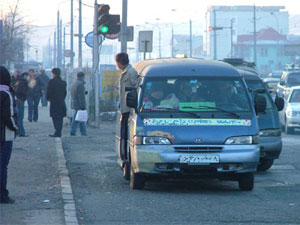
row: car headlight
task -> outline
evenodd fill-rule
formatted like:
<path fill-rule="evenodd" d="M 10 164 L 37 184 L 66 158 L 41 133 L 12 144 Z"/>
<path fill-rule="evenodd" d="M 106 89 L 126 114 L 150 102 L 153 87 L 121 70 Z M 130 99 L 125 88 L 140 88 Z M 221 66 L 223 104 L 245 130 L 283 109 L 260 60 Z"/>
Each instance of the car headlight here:
<path fill-rule="evenodd" d="M 300 115 L 300 112 L 294 111 L 288 111 L 286 112 L 288 117 L 295 117 Z"/>
<path fill-rule="evenodd" d="M 273 136 L 277 136 L 275 137 L 281 136 L 281 129 L 264 129 L 266 130 L 261 130 L 259 131 L 259 135 L 262 137 Z"/>
<path fill-rule="evenodd" d="M 171 143 L 169 139 L 164 137 L 150 137 L 146 136 L 148 137 L 142 137 L 141 143 L 136 142 L 136 144 L 151 145 L 170 145 Z"/>
<path fill-rule="evenodd" d="M 257 135 L 253 136 L 243 136 L 231 137 L 226 140 L 225 144 L 228 145 L 243 145 L 254 144 L 258 144 L 259 142 L 259 136 Z"/>

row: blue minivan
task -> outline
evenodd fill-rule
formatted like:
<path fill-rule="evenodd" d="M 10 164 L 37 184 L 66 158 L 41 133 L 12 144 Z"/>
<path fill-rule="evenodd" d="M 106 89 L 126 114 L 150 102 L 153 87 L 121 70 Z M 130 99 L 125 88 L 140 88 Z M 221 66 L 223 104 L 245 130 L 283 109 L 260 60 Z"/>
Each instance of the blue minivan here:
<path fill-rule="evenodd" d="M 266 105 L 266 99 L 259 95 L 254 95 L 254 104 L 243 77 L 236 69 L 227 63 L 210 60 L 177 58 L 171 59 L 161 59 L 141 61 L 134 66 L 140 76 L 140 80 L 137 88 L 127 88 L 127 105 L 132 108 L 128 123 L 128 134 L 127 155 L 126 159 L 122 160 L 119 153 L 121 144 L 120 131 L 120 123 L 118 123 L 116 150 L 119 155 L 118 161 L 123 171 L 124 179 L 130 179 L 130 186 L 134 189 L 142 189 L 150 178 L 158 176 L 167 178 L 188 177 L 209 177 L 237 181 L 241 190 L 252 190 L 254 186 L 254 172 L 256 171 L 260 156 L 259 141 L 259 131 L 257 119 L 257 113 L 265 111 Z"/>

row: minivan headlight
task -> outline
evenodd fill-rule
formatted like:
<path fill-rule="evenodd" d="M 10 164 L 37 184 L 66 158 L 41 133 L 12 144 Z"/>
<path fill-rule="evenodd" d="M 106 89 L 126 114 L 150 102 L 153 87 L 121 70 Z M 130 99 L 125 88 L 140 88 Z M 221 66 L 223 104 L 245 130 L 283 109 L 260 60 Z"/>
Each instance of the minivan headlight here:
<path fill-rule="evenodd" d="M 225 144 L 228 145 L 243 145 L 254 144 L 258 144 L 259 142 L 259 136 L 257 135 L 253 136 L 243 136 L 231 137 L 226 140 Z"/>
<path fill-rule="evenodd" d="M 143 137 L 142 140 L 142 144 L 145 145 L 170 145 L 171 143 L 169 139 L 164 137 Z"/>
<path fill-rule="evenodd" d="M 264 129 L 266 130 L 261 130 L 260 129 L 259 134 L 261 137 L 274 136 L 278 137 L 281 136 L 281 129 Z"/>

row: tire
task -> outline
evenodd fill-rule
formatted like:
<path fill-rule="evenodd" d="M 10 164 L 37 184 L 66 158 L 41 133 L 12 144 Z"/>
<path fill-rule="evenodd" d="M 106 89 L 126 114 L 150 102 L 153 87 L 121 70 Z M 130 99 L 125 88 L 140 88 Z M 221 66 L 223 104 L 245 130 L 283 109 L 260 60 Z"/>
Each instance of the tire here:
<path fill-rule="evenodd" d="M 133 189 L 140 189 L 140 190 L 144 188 L 145 184 L 145 180 L 144 176 L 140 173 L 134 173 L 132 166 L 131 165 L 130 174 L 130 187 Z"/>
<path fill-rule="evenodd" d="M 257 170 L 260 171 L 266 171 L 271 168 L 272 164 L 273 166 L 274 159 L 269 159 L 265 160 L 261 160 L 258 165 Z"/>
<path fill-rule="evenodd" d="M 127 162 L 125 162 L 122 169 L 123 171 L 123 178 L 126 180 L 130 180 L 130 164 Z"/>
<path fill-rule="evenodd" d="M 288 126 L 286 122 L 285 124 L 285 133 L 288 134 L 292 134 L 294 129 L 289 127 Z"/>
<path fill-rule="evenodd" d="M 238 184 L 239 182 L 239 189 L 242 191 L 252 191 L 254 187 L 254 173 L 252 172 L 248 173 L 244 173 L 239 175 Z"/>

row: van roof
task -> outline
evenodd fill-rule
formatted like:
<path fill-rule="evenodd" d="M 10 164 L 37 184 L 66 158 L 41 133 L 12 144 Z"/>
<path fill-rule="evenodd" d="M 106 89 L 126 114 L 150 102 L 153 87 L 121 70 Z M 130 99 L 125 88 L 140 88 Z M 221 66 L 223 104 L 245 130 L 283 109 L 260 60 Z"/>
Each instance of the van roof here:
<path fill-rule="evenodd" d="M 159 77 L 163 76 L 167 77 L 176 76 L 211 76 L 234 77 L 240 77 L 240 74 L 235 68 L 228 64 L 223 62 L 212 60 L 201 59 L 191 58 L 165 58 L 163 59 L 158 59 L 146 60 L 136 63 L 134 66 L 137 71 L 139 75 L 143 76 L 152 77 Z"/>
<path fill-rule="evenodd" d="M 261 80 L 259 76 L 254 72 L 249 71 L 240 69 L 237 70 L 241 73 L 240 74 L 244 76 L 245 80 Z"/>

